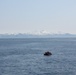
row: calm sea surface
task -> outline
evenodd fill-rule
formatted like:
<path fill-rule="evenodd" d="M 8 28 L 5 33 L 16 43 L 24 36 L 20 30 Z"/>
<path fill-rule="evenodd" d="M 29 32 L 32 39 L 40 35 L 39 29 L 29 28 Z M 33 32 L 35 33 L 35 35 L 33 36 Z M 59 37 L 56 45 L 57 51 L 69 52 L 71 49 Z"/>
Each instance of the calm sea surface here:
<path fill-rule="evenodd" d="M 74 38 L 64 38 L 66 39 L 60 38 L 49 38 L 51 39 L 45 38 L 31 38 L 27 39 L 0 39 L 0 75 L 76 75 L 76 39 Z M 52 56 L 45 56 L 43 55 L 45 51 L 50 51 L 52 52 Z"/>

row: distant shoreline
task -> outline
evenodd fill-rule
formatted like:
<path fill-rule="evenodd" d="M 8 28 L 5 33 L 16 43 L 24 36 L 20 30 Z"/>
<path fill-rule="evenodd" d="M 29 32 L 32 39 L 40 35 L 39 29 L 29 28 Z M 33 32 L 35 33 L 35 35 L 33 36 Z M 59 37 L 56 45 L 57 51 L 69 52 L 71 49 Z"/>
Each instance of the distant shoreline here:
<path fill-rule="evenodd" d="M 0 34 L 0 38 L 76 38 L 76 34 L 68 34 L 70 33 L 62 34 L 44 34 L 40 35 L 32 34 L 23 34 L 19 33 L 21 34 Z"/>

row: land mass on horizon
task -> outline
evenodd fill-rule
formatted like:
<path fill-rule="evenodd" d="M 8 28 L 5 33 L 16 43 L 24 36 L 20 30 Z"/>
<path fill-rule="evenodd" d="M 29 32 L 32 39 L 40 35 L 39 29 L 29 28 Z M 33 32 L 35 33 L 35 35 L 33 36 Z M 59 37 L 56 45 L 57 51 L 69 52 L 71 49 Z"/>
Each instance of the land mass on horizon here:
<path fill-rule="evenodd" d="M 24 33 L 26 34 L 20 33 L 16 34 L 0 34 L 0 38 L 49 38 L 60 37 L 58 38 L 62 37 L 60 38 L 71 37 L 76 37 L 76 34 L 71 34 L 67 33 L 63 34 L 28 34 Z"/>

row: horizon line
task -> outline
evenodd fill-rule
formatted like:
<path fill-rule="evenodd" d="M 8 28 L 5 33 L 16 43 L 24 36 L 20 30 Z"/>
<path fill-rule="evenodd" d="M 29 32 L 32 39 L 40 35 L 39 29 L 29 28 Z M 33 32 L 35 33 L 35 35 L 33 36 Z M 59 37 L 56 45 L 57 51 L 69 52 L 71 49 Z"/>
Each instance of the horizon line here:
<path fill-rule="evenodd" d="M 0 33 L 0 35 L 13 35 L 24 34 L 37 35 L 50 35 L 55 34 L 53 35 L 58 34 L 62 34 L 60 35 L 64 34 L 63 35 L 65 34 L 76 35 L 75 33 Z"/>

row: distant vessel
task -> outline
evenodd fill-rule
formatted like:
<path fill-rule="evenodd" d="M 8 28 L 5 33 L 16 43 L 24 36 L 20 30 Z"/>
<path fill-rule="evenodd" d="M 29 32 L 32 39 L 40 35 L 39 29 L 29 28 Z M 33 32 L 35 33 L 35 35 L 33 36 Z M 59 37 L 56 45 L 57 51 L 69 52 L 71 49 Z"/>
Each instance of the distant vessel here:
<path fill-rule="evenodd" d="M 48 51 L 44 53 L 45 56 L 49 56 L 53 54 L 52 53 Z"/>

